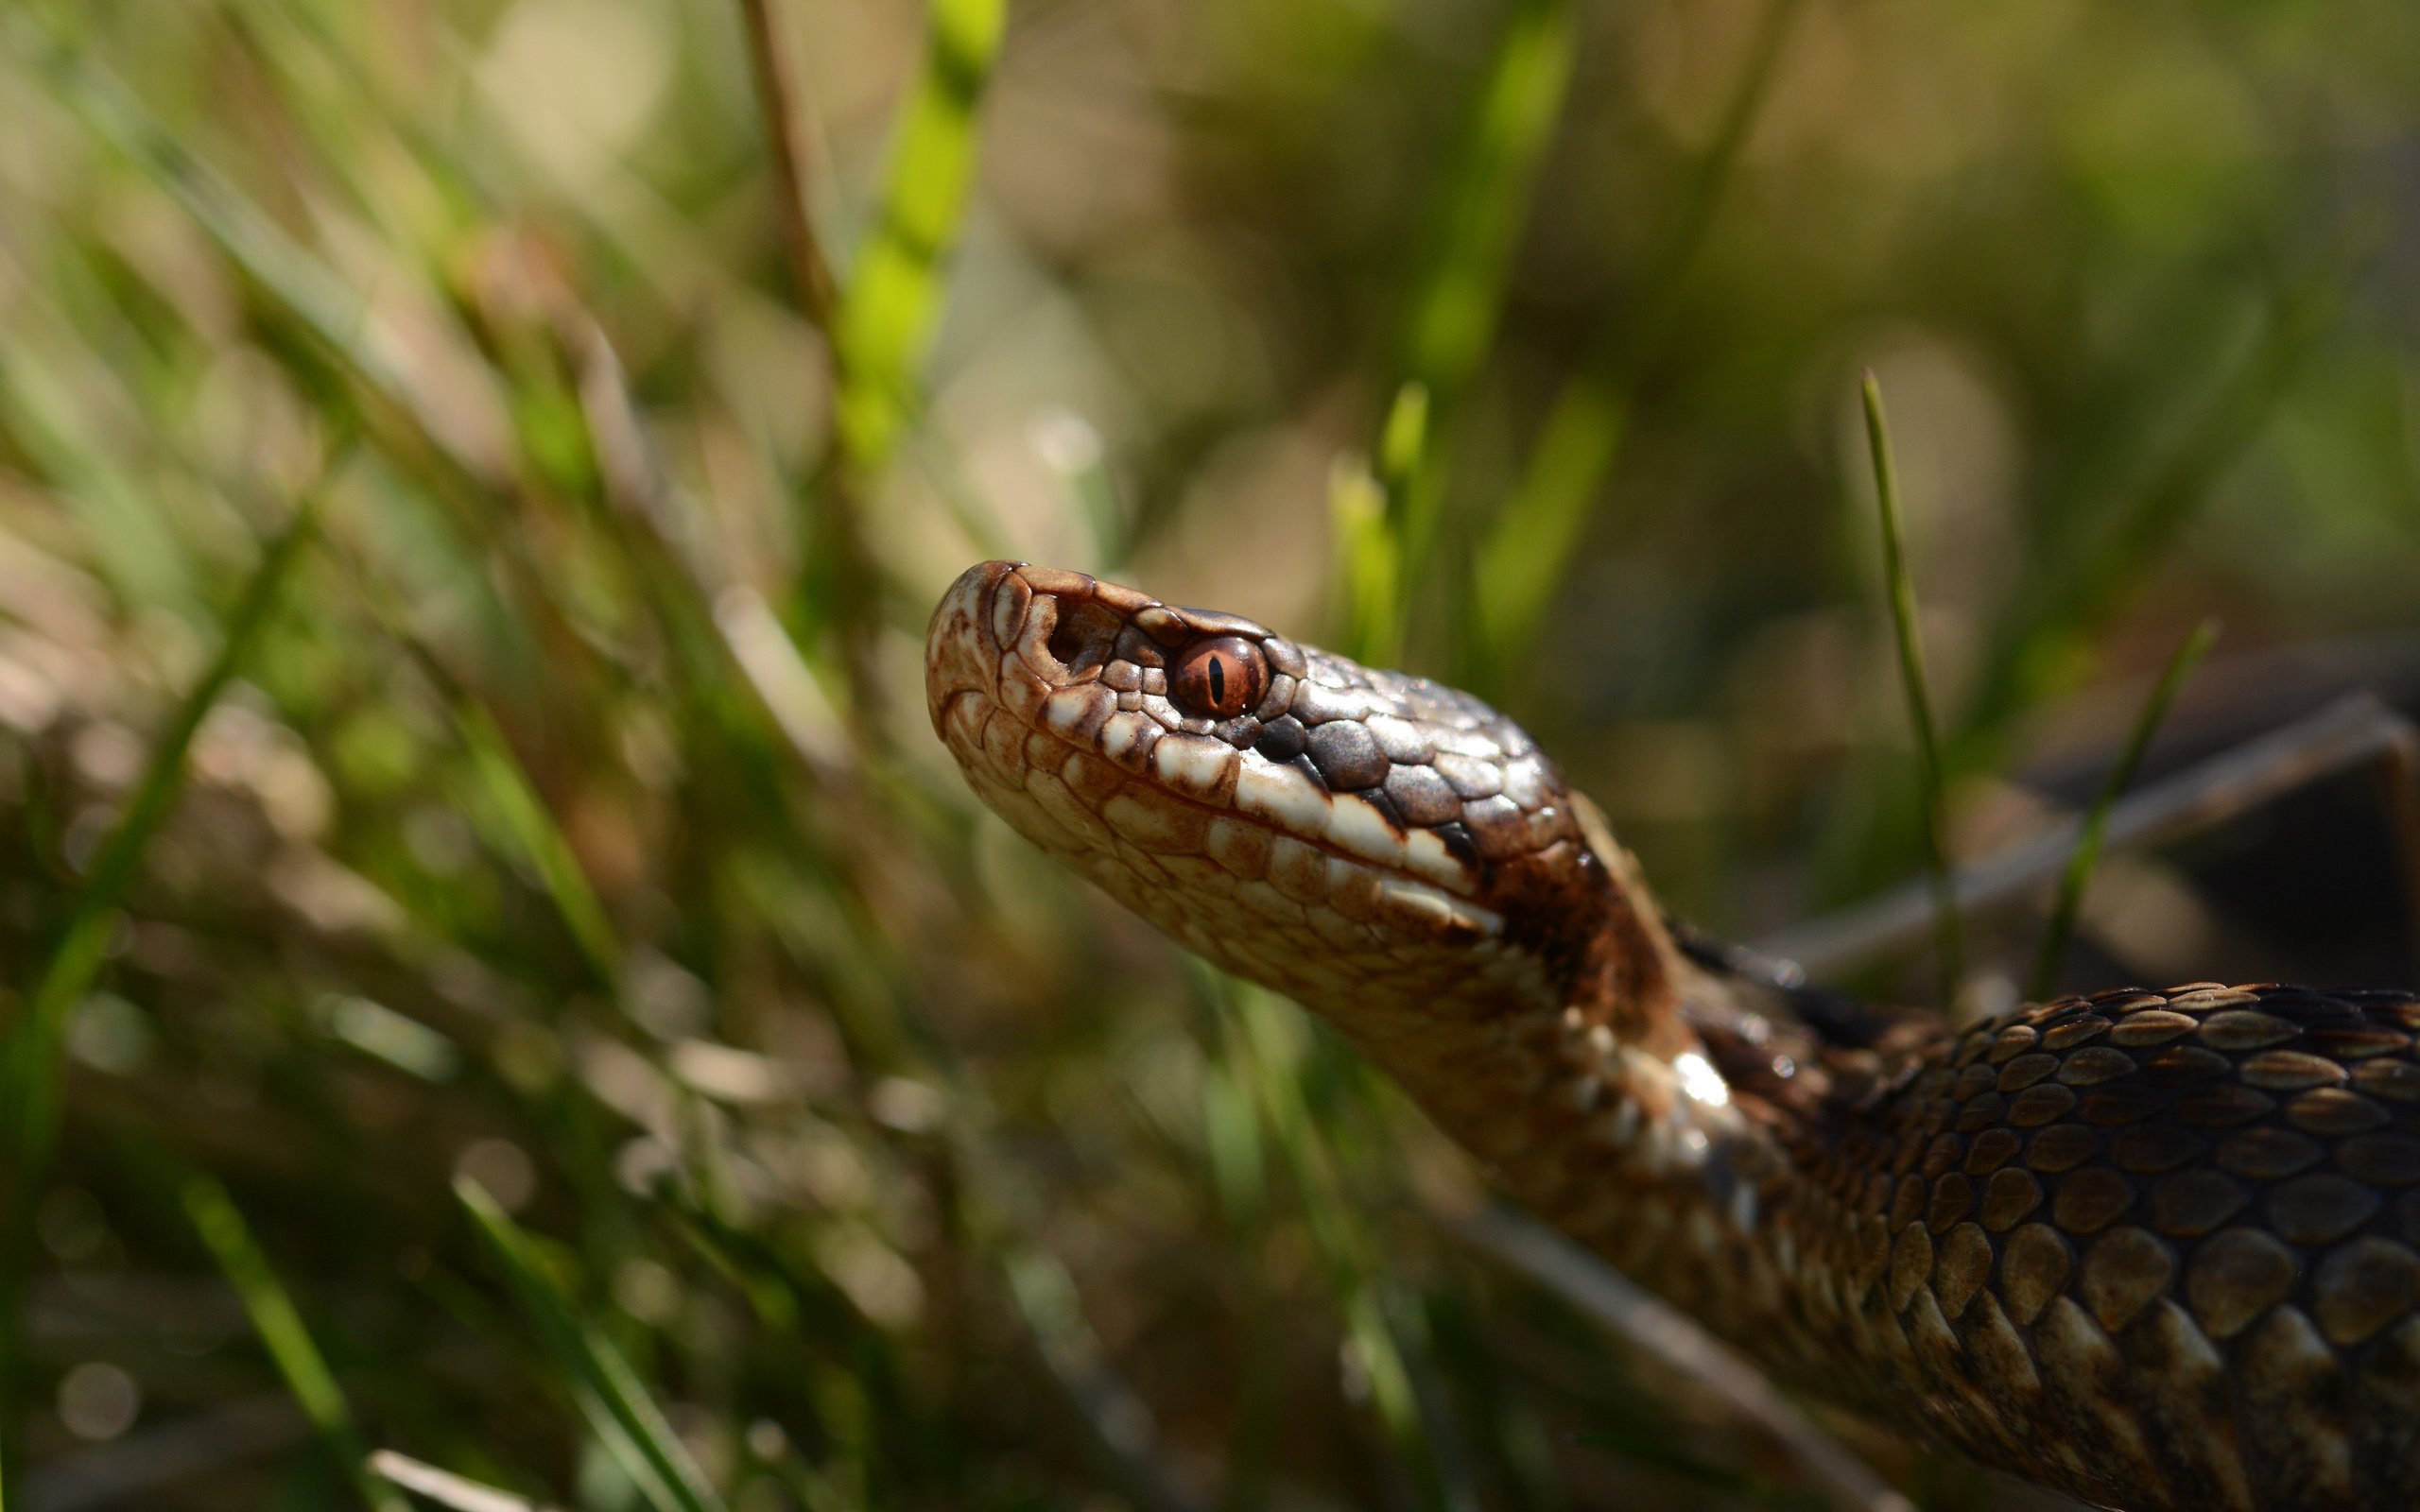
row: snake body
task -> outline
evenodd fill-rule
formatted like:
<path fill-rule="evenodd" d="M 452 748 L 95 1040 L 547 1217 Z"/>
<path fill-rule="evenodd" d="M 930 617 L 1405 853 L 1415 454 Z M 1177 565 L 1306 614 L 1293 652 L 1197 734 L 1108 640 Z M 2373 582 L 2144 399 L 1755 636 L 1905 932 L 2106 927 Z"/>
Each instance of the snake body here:
<path fill-rule="evenodd" d="M 2206 984 L 2057 999 L 1955 1031 L 1935 1014 L 1810 1006 L 1723 970 L 1716 953 L 1682 949 L 1603 821 L 1516 726 L 1467 694 L 1303 646 L 1243 618 L 1180 608 L 1081 574 L 991 561 L 962 574 L 937 610 L 926 647 L 931 720 L 977 796 L 1016 830 L 1188 948 L 1322 1014 L 1394 1078 L 1515 1197 L 1755 1358 L 1779 1379 L 2083 1501 L 2127 1509 L 2411 1509 L 2420 1504 L 2420 1007 L 2411 993 Z"/>

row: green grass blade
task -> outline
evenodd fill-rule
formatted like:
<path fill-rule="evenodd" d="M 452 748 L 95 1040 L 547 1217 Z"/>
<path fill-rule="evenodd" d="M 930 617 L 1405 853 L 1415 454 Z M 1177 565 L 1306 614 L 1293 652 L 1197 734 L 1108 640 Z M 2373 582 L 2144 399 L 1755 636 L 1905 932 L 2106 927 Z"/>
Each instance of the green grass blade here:
<path fill-rule="evenodd" d="M 70 909 L 52 954 L 37 980 L 0 1059 L 0 1083 L 11 1106 L 9 1164 L 21 1201 L 47 1158 L 56 1132 L 60 1045 L 70 1013 L 91 986 L 106 953 L 123 896 L 138 874 L 146 850 L 182 789 L 187 751 L 203 720 L 251 652 L 312 530 L 314 510 L 308 502 L 263 557 L 227 625 L 217 654 L 186 696 L 155 747 L 131 799 L 95 859 L 85 886 Z"/>
<path fill-rule="evenodd" d="M 838 414 L 839 439 L 850 463 L 862 475 L 879 468 L 899 437 L 942 301 L 940 265 L 958 240 L 969 196 L 978 144 L 975 117 L 1004 28 L 1005 0 L 934 0 L 925 64 L 904 110 L 880 212 L 847 282 L 839 308 L 837 351 L 842 371 Z"/>
<path fill-rule="evenodd" d="M 1493 336 L 1508 266 L 1545 150 L 1564 100 L 1573 57 L 1573 9 L 1567 0 L 1520 0 L 1492 64 L 1444 194 L 1433 250 L 1409 318 L 1404 370 L 1447 404 L 1457 398 Z"/>
<path fill-rule="evenodd" d="M 1297 1057 L 1288 1041 L 1287 1009 L 1273 994 L 1230 982 L 1223 988 L 1238 1028 L 1234 1046 L 1247 1076 L 1253 1081 L 1271 1137 L 1302 1196 L 1303 1213 L 1328 1269 L 1352 1352 L 1368 1388 L 1370 1407 L 1429 1507 L 1458 1509 L 1478 1504 L 1458 1468 L 1452 1422 L 1433 1417 L 1415 1386 L 1413 1351 L 1425 1352 L 1426 1333 L 1414 1309 L 1386 1306 L 1389 1283 L 1336 1166 L 1334 1155 L 1305 1096 Z"/>
<path fill-rule="evenodd" d="M 199 1172 L 184 1178 L 180 1196 L 194 1228 L 237 1294 L 259 1336 L 288 1388 L 361 1497 L 374 1512 L 406 1512 L 407 1503 L 366 1469 L 368 1454 L 347 1401 L 289 1295 L 276 1276 L 237 1207 L 219 1181 Z"/>
<path fill-rule="evenodd" d="M 14 443 L 24 448 L 36 472 L 52 485 L 61 508 L 80 521 L 97 564 L 125 600 L 185 613 L 199 610 L 188 553 L 161 509 L 157 496 L 107 436 L 91 422 L 81 384 L 53 357 L 70 355 L 18 334 L 0 352 L 0 418 Z M 78 335 L 60 321 L 61 345 Z"/>
<path fill-rule="evenodd" d="M 1415 381 L 1400 387 L 1383 424 L 1375 469 L 1354 457 L 1340 461 L 1331 480 L 1329 504 L 1338 576 L 1333 598 L 1340 624 L 1336 641 L 1350 656 L 1375 665 L 1400 663 L 1411 583 L 1413 493 L 1422 488 L 1430 414 L 1427 390 Z"/>
<path fill-rule="evenodd" d="M 1937 952 L 1944 1009 L 1952 1005 L 1962 973 L 1961 929 L 1946 864 L 1945 787 L 1942 760 L 1923 655 L 1914 585 L 1905 556 L 1898 480 L 1879 385 L 1870 370 L 1861 377 L 1861 395 L 1875 478 L 1886 587 L 1900 670 L 1918 757 L 1927 872 L 1934 891 Z"/>
<path fill-rule="evenodd" d="M 63 1099 L 62 1046 L 69 1017 L 95 980 L 118 919 L 123 896 L 137 877 L 149 844 L 182 791 L 190 747 L 204 719 L 252 651 L 312 532 L 316 505 L 307 497 L 284 533 L 267 551 L 229 620 L 217 654 L 183 699 L 153 750 L 125 811 L 102 845 L 0 1055 L 0 1091 L 9 1110 L 1 1126 L 0 1171 L 5 1171 L 8 1198 L 0 1253 L 0 1372 L 11 1370 L 32 1211 L 58 1136 Z M 0 1373 L 0 1404 L 12 1430 L 14 1421 L 13 1384 Z"/>
<path fill-rule="evenodd" d="M 1949 754 L 1953 770 L 1973 771 L 1991 764 L 2014 718 L 2087 673 L 2093 638 L 2153 576 L 2147 570 L 2212 497 L 2230 469 L 2263 434 L 2266 423 L 2328 333 L 2335 329 L 2363 260 L 2349 243 L 2279 293 L 2252 349 L 2226 376 L 2183 437 L 2155 463 L 2146 482 L 2128 498 L 2111 499 L 2098 513 L 2113 523 L 2085 541 L 2054 551 L 2033 576 L 2035 587 L 2014 596 L 2018 617 L 1999 633 L 1964 729 Z"/>
<path fill-rule="evenodd" d="M 1515 490 L 1478 547 L 1472 577 L 1470 678 L 1492 686 L 1501 680 L 1534 641 L 1538 627 L 1580 543 L 1597 485 L 1611 465 L 1626 427 L 1628 403 L 1617 391 L 1589 375 L 1575 378 L 1552 410 Z"/>
<path fill-rule="evenodd" d="M 1376 477 L 1386 495 L 1387 511 L 1399 535 L 1409 539 L 1415 532 L 1413 490 L 1429 456 L 1432 389 L 1416 379 L 1400 387 L 1381 427 Z"/>
<path fill-rule="evenodd" d="M 1409 307 L 1401 366 L 1408 380 L 1390 417 L 1389 431 L 1403 415 L 1403 395 L 1416 388 L 1425 409 L 1418 421 L 1425 433 L 1431 404 L 1440 418 L 1452 414 L 1494 338 L 1514 249 L 1529 213 L 1538 174 L 1565 99 L 1574 54 L 1574 7 L 1566 0 L 1517 0 L 1442 189 L 1426 263 Z M 1412 590 L 1426 579 L 1436 547 L 1445 488 L 1443 451 L 1426 444 L 1397 478 L 1386 460 L 1391 444 L 1381 441 L 1381 472 L 1400 541 L 1398 615 L 1409 611 Z"/>
<path fill-rule="evenodd" d="M 2191 367 L 2164 380 L 2176 392 L 2168 402 L 2189 417 L 2180 432 L 2147 439 L 2111 478 L 2063 511 L 2069 524 L 2032 553 L 1998 623 L 1991 627 L 1981 665 L 1944 753 L 1944 770 L 1954 778 L 1990 770 L 2001 760 L 2015 724 L 2026 712 L 2084 681 L 2098 658 L 2097 637 L 2156 576 L 2163 555 L 2215 497 L 2227 475 L 2270 431 L 2269 421 L 2336 330 L 2363 262 L 2367 232 L 2336 235 L 2307 270 L 2269 295 L 2247 350 L 2233 357 L 2221 349 L 2197 353 Z M 1814 893 L 1836 903 L 1871 889 L 1902 869 L 1917 840 L 1900 816 L 1842 804 L 1816 846 Z M 2121 473 L 2140 483 L 2113 481 Z"/>
<path fill-rule="evenodd" d="M 723 1512 L 723 1503 L 617 1349 L 579 1313 L 523 1232 L 482 1188 L 467 1179 L 457 1182 L 457 1193 L 592 1428 L 657 1512 Z"/>
<path fill-rule="evenodd" d="M 1645 286 L 1659 297 L 1658 308 L 1649 313 L 1646 330 L 1634 339 L 1634 351 L 1651 352 L 1671 330 L 1681 304 L 1679 287 L 1693 266 L 1772 92 L 1778 68 L 1801 14 L 1807 9 L 1806 0 L 1769 0 L 1742 70 L 1727 99 L 1713 141 L 1698 161 Z M 1618 349 L 1618 340 L 1609 340 L 1603 353 L 1610 358 Z"/>
<path fill-rule="evenodd" d="M 1387 520 L 1387 490 L 1359 457 L 1339 457 L 1334 473 L 1328 476 L 1328 524 L 1336 558 L 1336 584 L 1327 600 L 1336 606 L 1336 629 L 1327 632 L 1345 656 L 1375 665 L 1395 665 L 1401 614 L 1395 610 L 1404 583 L 1404 543 Z"/>
<path fill-rule="evenodd" d="M 504 830 L 503 842 L 533 871 L 556 907 L 596 984 L 618 996 L 624 981 L 624 954 L 608 912 L 582 868 L 572 846 L 494 716 L 415 632 L 358 557 L 339 541 L 331 548 L 356 585 L 360 604 L 444 698 L 452 722 L 470 758 L 475 782 L 493 817 Z"/>
<path fill-rule="evenodd" d="M 1486 686 L 1501 680 L 1531 645 L 1552 595 L 1576 552 L 1589 508 L 1616 458 L 1629 417 L 1631 386 L 1638 365 L 1663 350 L 1686 304 L 1680 295 L 1769 96 L 1775 72 L 1806 0 L 1770 0 L 1741 73 L 1727 99 L 1715 140 L 1700 160 L 1639 284 L 1649 301 L 1633 320 L 1612 322 L 1596 337 L 1580 370 L 1567 381 L 1549 406 L 1535 449 L 1502 513 L 1487 529 L 1476 557 L 1464 678 Z"/>
<path fill-rule="evenodd" d="M 1428 408 L 1426 389 L 1409 383 L 1399 390 L 1383 427 L 1376 468 L 1355 456 L 1340 458 L 1330 481 L 1328 499 L 1336 577 L 1331 598 L 1337 619 L 1334 641 L 1347 655 L 1372 664 L 1392 665 L 1400 662 L 1408 595 L 1405 499 L 1418 478 L 1426 447 Z"/>
<path fill-rule="evenodd" d="M 618 990 L 623 979 L 622 951 L 607 912 L 557 821 L 538 793 L 502 730 L 482 705 L 457 690 L 454 701 L 455 721 L 466 744 L 483 791 L 525 862 L 537 873 L 591 970 L 609 989 Z"/>
<path fill-rule="evenodd" d="M 2141 708 L 2118 761 L 2113 765 L 2089 810 L 2074 850 L 2065 869 L 2034 967 L 2028 995 L 2037 1002 L 2046 999 L 2052 990 L 2087 884 L 2104 845 L 2109 812 L 2132 782 L 2151 742 L 2187 679 L 2215 644 L 2221 628 L 2216 616 L 2204 618 L 2173 655 Z"/>

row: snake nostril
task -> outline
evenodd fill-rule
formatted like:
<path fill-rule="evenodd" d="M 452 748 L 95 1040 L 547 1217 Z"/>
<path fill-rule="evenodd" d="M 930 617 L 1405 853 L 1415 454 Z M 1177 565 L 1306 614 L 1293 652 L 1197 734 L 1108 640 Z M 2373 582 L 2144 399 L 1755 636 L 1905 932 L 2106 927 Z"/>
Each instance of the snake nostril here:
<path fill-rule="evenodd" d="M 1059 623 L 1046 643 L 1049 650 L 1072 674 L 1080 674 L 1107 662 L 1123 622 L 1117 615 L 1098 602 L 1084 601 L 1070 605 L 1063 598 Z"/>

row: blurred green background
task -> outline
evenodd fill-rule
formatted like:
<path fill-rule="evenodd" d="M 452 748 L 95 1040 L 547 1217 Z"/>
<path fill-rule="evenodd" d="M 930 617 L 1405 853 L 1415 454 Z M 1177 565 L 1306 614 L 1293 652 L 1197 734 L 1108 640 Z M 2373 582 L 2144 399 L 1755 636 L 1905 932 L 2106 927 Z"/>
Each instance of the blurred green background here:
<path fill-rule="evenodd" d="M 924 723 L 920 639 L 941 587 L 984 555 L 1084 568 L 1461 681 L 1523 718 L 1601 802 L 1681 915 L 1752 938 L 1910 875 L 1922 813 L 1882 598 L 1856 379 L 1870 367 L 1891 401 L 1960 854 L 1979 854 L 2091 793 L 2150 678 L 2205 613 L 2228 625 L 2152 758 L 2164 769 L 2364 687 L 2420 695 L 2420 12 L 2402 0 L 1958 7 L 1889 0 L 146 0 L 0 9 L 0 1463 L 11 1509 L 408 1505 L 382 1449 L 544 1504 L 596 1508 L 1630 1508 L 1824 1504 L 1724 1406 L 1461 1246 L 1436 1219 L 1475 1200 L 1481 1178 L 1293 1009 L 1199 971 L 977 810 Z M 2358 773 L 2171 850 L 2113 861 L 2088 904 L 2067 981 L 2403 974 L 2377 795 Z M 1841 1422 L 1855 1446 L 1928 1508 L 2047 1504 Z M 1969 995 L 2004 1001 L 2039 921 L 1979 920 Z M 1921 955 L 1851 985 L 1923 994 Z"/>

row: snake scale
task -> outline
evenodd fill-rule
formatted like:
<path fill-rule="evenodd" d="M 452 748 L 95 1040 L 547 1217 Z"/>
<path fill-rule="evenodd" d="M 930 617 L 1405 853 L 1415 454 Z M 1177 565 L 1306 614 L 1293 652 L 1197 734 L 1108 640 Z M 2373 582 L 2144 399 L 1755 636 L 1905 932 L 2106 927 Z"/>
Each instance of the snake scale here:
<path fill-rule="evenodd" d="M 1180 608 L 1078 573 L 992 561 L 963 573 L 935 612 L 925 657 L 930 717 L 976 793 L 1012 827 L 1189 949 L 1322 1015 L 1395 1079 L 1515 1197 L 1756 1359 L 1777 1378 L 2086 1502 L 2126 1509 L 2411 1509 L 2420 1505 L 2420 1006 L 2411 993 L 2206 984 L 2057 999 L 1956 1030 L 1936 1014 L 1804 1006 L 1681 945 L 1597 813 L 1519 728 L 1467 694 L 1300 645 L 1243 618 Z"/>

